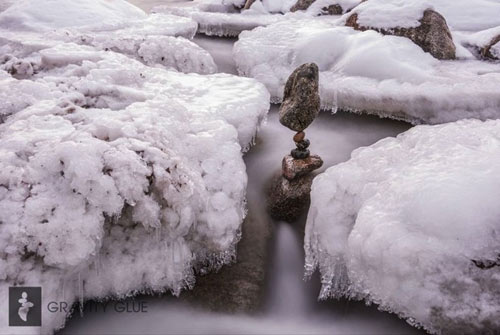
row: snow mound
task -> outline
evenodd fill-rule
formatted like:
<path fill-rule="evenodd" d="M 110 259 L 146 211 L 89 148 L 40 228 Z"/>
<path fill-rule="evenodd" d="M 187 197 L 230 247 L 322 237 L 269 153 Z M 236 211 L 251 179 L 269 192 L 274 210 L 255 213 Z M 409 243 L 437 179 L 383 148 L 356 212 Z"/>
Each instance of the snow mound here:
<path fill-rule="evenodd" d="M 314 180 L 305 236 L 306 271 L 309 275 L 318 267 L 321 273 L 323 286 L 320 298 L 347 296 L 379 304 L 381 308 L 398 314 L 414 325 L 421 325 L 433 333 L 491 333 L 499 329 L 500 297 L 500 178 L 500 121 L 463 120 L 458 122 L 434 126 L 418 126 L 395 138 L 387 138 L 371 146 L 354 151 L 349 161 L 330 168 Z"/>
<path fill-rule="evenodd" d="M 398 27 L 403 27 L 407 28 L 412 27 L 418 27 L 420 24 L 419 20 L 422 19 L 424 11 L 427 9 L 434 9 L 433 5 L 434 1 L 412 0 L 371 0 L 360 4 L 345 16 L 348 17 L 354 14 L 358 14 L 358 22 L 360 26 L 367 27 L 371 27 L 384 29 Z"/>
<path fill-rule="evenodd" d="M 204 76 L 196 74 L 185 74 L 145 65 L 120 53 L 98 50 L 89 46 L 61 42 L 49 47 L 31 44 L 11 48 L 12 53 L 0 73 L 3 121 L 0 127 L 0 152 L 2 156 L 0 178 L 0 280 L 2 307 L 6 309 L 8 285 L 43 286 L 43 301 L 67 301 L 70 305 L 78 299 L 120 297 L 140 291 L 171 291 L 175 294 L 194 285 L 195 273 L 213 271 L 232 261 L 245 212 L 245 194 L 247 179 L 241 152 L 249 147 L 269 107 L 269 95 L 264 86 L 253 80 L 224 74 Z M 63 326 L 66 313 L 43 313 L 43 333 Z M 5 312 L 0 318 L 1 327 L 8 324 Z M 15 329 L 0 328 L 0 333 L 12 333 Z"/>
<path fill-rule="evenodd" d="M 384 36 L 373 31 L 359 32 L 337 25 L 342 20 L 293 19 L 242 33 L 234 46 L 233 55 L 240 74 L 254 78 L 265 84 L 272 96 L 274 102 L 281 101 L 286 80 L 296 67 L 309 62 L 316 62 L 320 69 L 320 92 L 323 108 L 334 109 L 338 108 L 358 112 L 364 112 L 416 123 L 440 123 L 473 117 L 483 119 L 499 117 L 500 99 L 496 88 L 500 83 L 500 65 L 472 60 L 448 62 L 436 60 L 406 38 L 393 36 Z"/>
<path fill-rule="evenodd" d="M 143 11 L 124 0 L 19 0 L 0 14 L 0 26 L 16 30 L 26 30 L 37 31 L 72 27 L 125 26 L 131 21 L 145 19 L 146 15 Z"/>
<path fill-rule="evenodd" d="M 484 30 L 500 26 L 500 16 L 496 14 L 500 12 L 500 2 L 496 0 L 476 0 L 472 3 L 466 0 L 456 0 L 452 1 L 442 0 L 432 0 L 433 7 L 446 18 L 448 24 L 452 30 L 463 31 L 477 31 Z"/>
<path fill-rule="evenodd" d="M 211 55 L 205 50 L 187 39 L 181 37 L 150 35 L 128 35 L 121 33 L 115 34 L 75 34 L 62 37 L 68 42 L 75 42 L 84 45 L 89 45 L 94 47 L 99 50 L 110 50 L 124 54 L 134 58 L 149 66 L 160 66 L 186 73 L 212 74 L 217 72 L 217 67 Z"/>
<path fill-rule="evenodd" d="M 33 50 L 56 45 L 62 42 L 69 42 L 91 46 L 99 50 L 110 50 L 125 54 L 142 62 L 147 65 L 163 67 L 186 73 L 212 74 L 217 72 L 217 67 L 212 57 L 208 52 L 189 40 L 196 34 L 197 24 L 192 20 L 187 18 L 163 14 L 153 14 L 144 19 L 131 23 L 125 28 L 110 30 L 82 30 L 78 28 L 58 29 L 41 33 L 12 31 L 0 28 L 0 50 L 7 54 L 20 45 L 26 50 L 27 45 L 32 45 Z"/>
<path fill-rule="evenodd" d="M 479 31 L 495 27 L 500 25 L 500 18 L 497 14 L 500 10 L 500 2 L 493 0 L 479 0 L 472 2 L 465 0 L 455 0 L 453 1 L 445 0 L 371 0 L 362 3 L 355 7 L 352 12 L 345 15 L 347 17 L 355 13 L 358 15 L 358 22 L 361 26 L 385 29 L 397 27 L 417 27 L 425 9 L 432 9 L 444 16 L 451 30 L 464 31 Z"/>

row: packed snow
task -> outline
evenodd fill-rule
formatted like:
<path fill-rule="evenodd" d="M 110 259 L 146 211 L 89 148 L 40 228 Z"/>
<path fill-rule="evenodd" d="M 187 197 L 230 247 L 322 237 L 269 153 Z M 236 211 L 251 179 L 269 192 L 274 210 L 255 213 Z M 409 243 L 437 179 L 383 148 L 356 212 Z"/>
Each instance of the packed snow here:
<path fill-rule="evenodd" d="M 37 32 L 23 30 L 40 20 L 25 16 L 17 31 L 4 20 L 14 13 L 37 13 L 29 4 L 39 3 L 23 1 L 0 15 L 0 122 L 0 166 L 0 278 L 2 309 L 8 310 L 7 286 L 43 286 L 43 301 L 64 301 L 71 304 L 78 299 L 120 297 L 142 291 L 170 291 L 175 294 L 194 285 L 195 274 L 215 270 L 233 261 L 244 215 L 247 177 L 241 153 L 249 148 L 269 108 L 269 94 L 263 85 L 251 79 L 222 74 L 213 75 L 185 74 L 177 71 L 193 72 L 208 73 L 215 71 L 213 60 L 208 53 L 186 39 L 165 34 L 149 35 L 151 30 L 163 31 L 162 20 L 169 16 L 150 16 L 106 35 L 99 29 L 88 29 L 87 25 L 62 29 L 58 22 L 53 30 Z M 124 14 L 120 10 L 129 6 L 117 1 L 85 1 L 77 2 L 74 23 L 85 21 L 89 4 L 108 4 L 110 13 L 126 21 L 128 12 L 142 12 L 133 7 Z M 63 326 L 67 313 L 43 313 L 42 333 L 46 333 Z M 38 328 L 0 328 L 0 332 L 40 332 Z M 50 11 L 46 8 L 37 18 L 51 17 Z M 5 312 L 0 318 L 1 327 L 8 325 Z M 193 22 L 180 17 L 181 22 Z"/>
<path fill-rule="evenodd" d="M 93 1 L 85 0 L 67 0 L 63 1 L 55 0 L 21 0 L 16 2 L 4 11 L 0 16 L 0 26 L 15 30 L 28 30 L 35 31 L 74 27 L 83 27 L 88 29 L 104 27 L 125 27 L 132 21 L 146 19 L 146 13 L 140 9 L 123 0 L 97 0 Z"/>
<path fill-rule="evenodd" d="M 500 169 L 500 121 L 463 120 L 454 123 L 432 126 L 418 126 L 394 138 L 386 138 L 371 146 L 355 150 L 348 162 L 333 166 L 314 180 L 305 236 L 306 268 L 308 275 L 319 267 L 323 285 L 320 298 L 344 296 L 376 303 L 383 309 L 399 314 L 413 324 L 420 325 L 434 333 L 482 333 L 499 329 L 500 297 L 500 266 L 500 240 L 500 182 L 498 178 Z"/>
<path fill-rule="evenodd" d="M 475 59 L 456 61 L 439 61 L 424 51 L 410 40 L 402 37 L 384 36 L 374 31 L 359 32 L 347 27 L 338 26 L 340 19 L 335 20 L 313 19 L 288 20 L 242 33 L 234 47 L 233 55 L 240 74 L 254 78 L 265 84 L 272 96 L 274 102 L 281 101 L 286 80 L 296 67 L 309 62 L 316 62 L 320 69 L 320 91 L 323 108 L 331 109 L 339 108 L 356 112 L 364 112 L 408 121 L 414 123 L 441 123 L 470 117 L 484 119 L 498 117 L 500 109 L 500 96 L 497 88 L 500 84 L 500 64 L 482 62 Z"/>

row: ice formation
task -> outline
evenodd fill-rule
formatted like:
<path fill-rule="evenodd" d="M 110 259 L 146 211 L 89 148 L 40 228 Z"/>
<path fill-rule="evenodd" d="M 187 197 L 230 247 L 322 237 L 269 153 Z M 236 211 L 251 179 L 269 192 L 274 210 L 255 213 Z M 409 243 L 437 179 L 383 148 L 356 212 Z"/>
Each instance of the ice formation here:
<path fill-rule="evenodd" d="M 158 6 L 153 8 L 153 12 L 158 13 L 163 13 L 190 18 L 198 23 L 198 32 L 211 36 L 238 36 L 242 31 L 255 29 L 255 27 L 264 26 L 280 21 L 284 19 L 283 15 L 279 14 L 274 14 L 251 11 L 247 11 L 247 13 L 235 13 L 227 12 L 209 11 L 204 7 L 200 6 L 184 7 Z"/>
<path fill-rule="evenodd" d="M 75 1 L 42 0 L 42 1 L 24 0 L 16 3 L 0 14 L 0 39 L 5 39 L 11 42 L 23 43 L 27 40 L 32 41 L 37 40 L 38 45 L 54 45 L 55 41 L 72 42 L 85 45 L 90 45 L 102 50 L 110 50 L 127 54 L 141 61 L 147 65 L 161 66 L 187 73 L 194 72 L 204 74 L 216 73 L 217 68 L 211 56 L 204 50 L 188 40 L 193 38 L 197 30 L 197 23 L 188 18 L 163 14 L 146 15 L 143 11 L 123 0 Z"/>
<path fill-rule="evenodd" d="M 171 14 L 190 18 L 197 22 L 199 27 L 198 32 L 211 36 L 229 36 L 234 37 L 239 35 L 243 31 L 251 30 L 257 27 L 266 26 L 283 21 L 300 18 L 309 18 L 320 15 L 324 13 L 323 9 L 331 5 L 340 5 L 344 11 L 349 11 L 361 2 L 361 0 L 317 0 L 305 11 L 290 12 L 290 8 L 296 3 L 296 0 L 257 0 L 247 9 L 242 8 L 246 1 L 232 0 L 200 0 L 189 6 L 176 7 L 170 6 L 155 6 L 151 12 Z"/>
<path fill-rule="evenodd" d="M 487 333 L 499 329 L 500 297 L 500 190 L 500 121 L 463 120 L 443 125 L 418 126 L 395 138 L 386 138 L 371 146 L 354 151 L 349 161 L 330 168 L 316 178 L 313 184 L 305 238 L 306 270 L 310 275 L 318 266 L 322 276 L 321 298 L 346 296 L 379 304 L 382 309 L 394 312 L 434 333 Z"/>
<path fill-rule="evenodd" d="M 357 112 L 365 112 L 416 123 L 440 123 L 473 117 L 484 119 L 498 117 L 500 108 L 500 96 L 497 88 L 500 83 L 500 64 L 483 62 L 476 59 L 463 47 L 459 49 L 459 54 L 468 58 L 456 61 L 438 61 L 408 39 L 394 36 L 385 36 L 373 31 L 359 32 L 343 26 L 344 18 L 321 17 L 313 19 L 292 19 L 241 33 L 234 47 L 233 55 L 240 74 L 257 79 L 267 86 L 274 102 L 281 102 L 285 81 L 294 69 L 303 63 L 314 62 L 320 66 L 320 86 L 323 108 L 328 109 L 340 108 Z"/>
<path fill-rule="evenodd" d="M 5 21 L 6 15 L 0 14 L 0 151 L 0 274 L 1 308 L 8 311 L 8 286 L 42 286 L 43 301 L 67 302 L 71 304 L 79 299 L 100 299 L 131 294 L 140 291 L 171 291 L 176 294 L 194 284 L 195 273 L 213 270 L 232 261 L 245 211 L 245 194 L 247 179 L 242 154 L 250 145 L 269 108 L 269 94 L 263 85 L 251 79 L 222 74 L 208 75 L 186 74 L 170 70 L 168 62 L 176 57 L 162 59 L 155 56 L 169 48 L 182 55 L 189 46 L 187 40 L 161 34 L 152 42 L 142 30 L 170 29 L 151 22 L 167 16 L 150 17 L 113 31 L 108 38 L 101 29 L 82 27 L 59 28 L 38 33 L 11 29 Z M 64 324 L 66 312 L 43 312 L 43 328 L 2 328 L 8 324 L 6 312 L 0 316 L 0 333 L 50 332 Z M 207 55 L 197 47 L 190 50 L 201 59 Z M 80 6 L 109 1 L 78 1 Z M 26 27 L 37 21 L 29 15 L 25 23 Z M 125 39 L 126 30 L 135 32 Z M 193 22 L 180 17 L 181 22 Z"/>

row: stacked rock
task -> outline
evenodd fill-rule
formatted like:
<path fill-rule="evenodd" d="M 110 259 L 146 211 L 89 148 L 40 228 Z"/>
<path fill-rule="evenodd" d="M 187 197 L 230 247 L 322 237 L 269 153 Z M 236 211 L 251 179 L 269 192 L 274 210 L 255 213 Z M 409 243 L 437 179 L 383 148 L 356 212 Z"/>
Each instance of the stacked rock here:
<path fill-rule="evenodd" d="M 313 177 L 310 173 L 324 165 L 322 159 L 316 155 L 311 155 L 309 150 L 310 142 L 305 136 L 304 130 L 312 123 L 317 116 L 320 108 L 319 85 L 319 71 L 317 65 L 313 63 L 300 65 L 288 78 L 285 88 L 283 101 L 279 113 L 280 123 L 297 132 L 293 138 L 296 148 L 288 155 L 283 158 L 281 174 L 274 181 L 270 192 L 269 203 L 269 209 L 271 216 L 275 219 L 291 222 L 296 220 L 304 211 L 307 207 L 310 199 L 310 190 Z"/>

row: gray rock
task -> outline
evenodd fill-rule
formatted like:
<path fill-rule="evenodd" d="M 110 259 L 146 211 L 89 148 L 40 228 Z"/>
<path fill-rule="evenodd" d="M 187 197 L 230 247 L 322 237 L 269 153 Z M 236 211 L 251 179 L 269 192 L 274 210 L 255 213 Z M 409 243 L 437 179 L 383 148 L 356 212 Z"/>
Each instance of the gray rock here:
<path fill-rule="evenodd" d="M 269 213 L 273 219 L 288 222 L 293 222 L 306 212 L 310 203 L 310 194 L 312 182 L 314 177 L 312 174 L 309 174 L 290 181 L 281 175 L 277 176 L 273 181 L 268 197 L 268 209 Z"/>
<path fill-rule="evenodd" d="M 300 149 L 296 148 L 296 149 L 291 150 L 291 156 L 295 159 L 305 159 L 309 157 L 310 155 L 310 151 L 307 149 Z"/>
<path fill-rule="evenodd" d="M 321 14 L 324 15 L 340 15 L 344 12 L 342 7 L 338 4 L 333 4 L 326 7 L 323 7 L 322 10 Z"/>
<path fill-rule="evenodd" d="M 315 170 L 320 168 L 323 164 L 322 159 L 317 155 L 312 155 L 305 159 L 295 159 L 290 155 L 283 157 L 282 165 L 282 169 L 283 175 L 286 179 L 291 180 L 308 174 Z"/>
<path fill-rule="evenodd" d="M 253 4 L 256 0 L 246 0 L 244 7 L 244 9 L 249 9 Z"/>
<path fill-rule="evenodd" d="M 299 10 L 307 10 L 311 5 L 311 4 L 315 2 L 315 0 L 297 0 L 297 2 L 292 6 L 290 10 L 291 12 L 295 12 Z"/>
<path fill-rule="evenodd" d="M 396 27 L 389 29 L 383 29 L 371 27 L 360 26 L 357 21 L 359 16 L 355 13 L 348 18 L 346 22 L 346 26 L 350 26 L 357 30 L 364 31 L 369 29 L 377 31 L 385 35 L 394 35 L 408 38 L 421 47 L 424 51 L 429 53 L 436 58 L 442 60 L 450 60 L 456 58 L 456 48 L 453 42 L 452 36 L 445 19 L 442 15 L 428 8 L 420 20 L 421 26 L 409 28 Z"/>
<path fill-rule="evenodd" d="M 313 63 L 308 63 L 300 66 L 290 75 L 285 86 L 283 102 L 280 108 L 279 115 L 280 123 L 294 131 L 300 132 L 308 127 L 318 115 L 320 107 L 319 84 L 319 70 L 317 65 Z"/>

